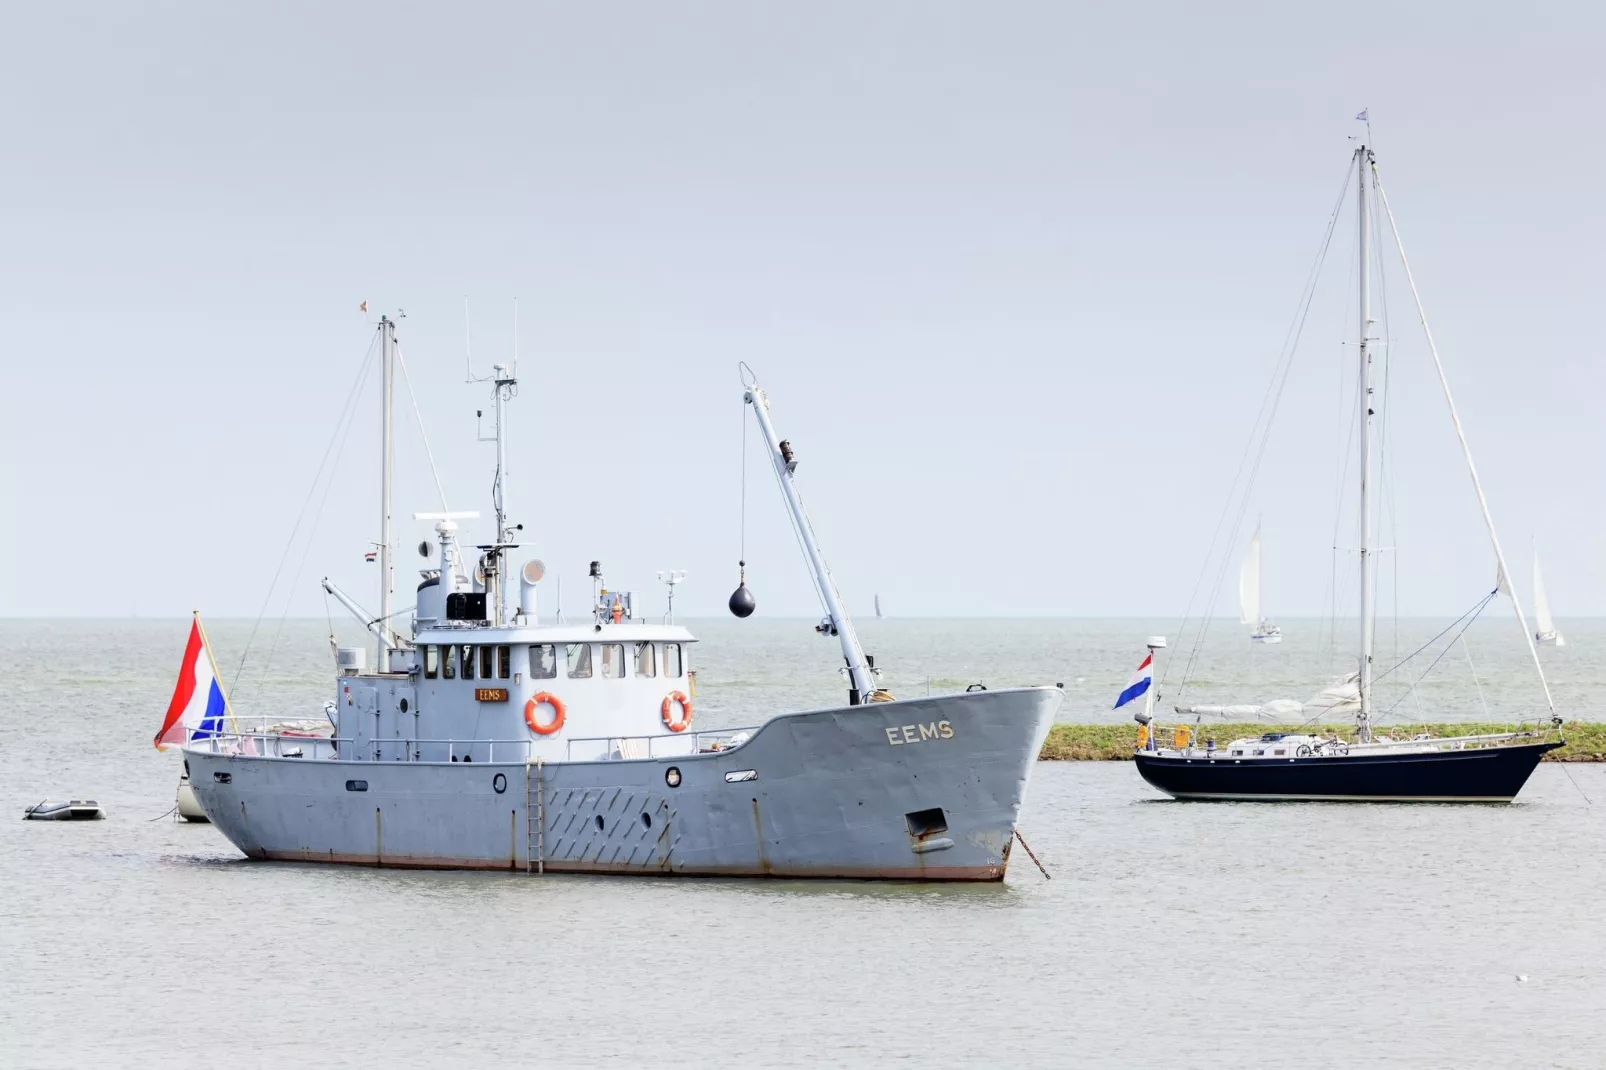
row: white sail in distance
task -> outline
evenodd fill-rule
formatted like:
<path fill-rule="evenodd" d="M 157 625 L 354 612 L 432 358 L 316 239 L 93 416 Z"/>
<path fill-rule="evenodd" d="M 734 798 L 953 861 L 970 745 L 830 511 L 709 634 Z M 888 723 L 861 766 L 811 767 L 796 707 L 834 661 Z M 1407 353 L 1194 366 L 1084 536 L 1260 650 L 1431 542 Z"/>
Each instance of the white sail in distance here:
<path fill-rule="evenodd" d="M 1536 548 L 1533 558 L 1533 582 L 1536 641 L 1543 643 L 1552 643 L 1559 648 L 1566 645 L 1566 639 L 1557 629 L 1551 613 L 1543 582 Z"/>
<path fill-rule="evenodd" d="M 1258 523 L 1241 567 L 1239 588 L 1240 608 L 1240 623 L 1254 625 L 1261 621 L 1261 540 L 1260 527 Z"/>

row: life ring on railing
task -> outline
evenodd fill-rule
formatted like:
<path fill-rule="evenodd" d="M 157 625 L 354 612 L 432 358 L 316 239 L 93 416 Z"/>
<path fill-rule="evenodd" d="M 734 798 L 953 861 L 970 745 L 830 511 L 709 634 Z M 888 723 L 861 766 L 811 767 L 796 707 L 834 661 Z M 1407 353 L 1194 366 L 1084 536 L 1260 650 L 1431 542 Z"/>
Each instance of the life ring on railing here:
<path fill-rule="evenodd" d="M 563 727 L 566 716 L 566 709 L 562 701 L 551 693 L 543 691 L 535 694 L 525 705 L 524 715 L 527 725 L 532 732 L 543 736 L 553 734 Z M 550 705 L 555 713 L 552 720 L 544 724 L 537 720 L 536 713 L 541 704 Z"/>
<path fill-rule="evenodd" d="M 664 698 L 661 707 L 661 715 L 664 725 L 672 732 L 682 732 L 688 727 L 693 718 L 693 704 L 683 692 L 673 691 Z M 673 719 L 671 714 L 672 706 L 678 702 L 683 716 L 678 720 Z"/>

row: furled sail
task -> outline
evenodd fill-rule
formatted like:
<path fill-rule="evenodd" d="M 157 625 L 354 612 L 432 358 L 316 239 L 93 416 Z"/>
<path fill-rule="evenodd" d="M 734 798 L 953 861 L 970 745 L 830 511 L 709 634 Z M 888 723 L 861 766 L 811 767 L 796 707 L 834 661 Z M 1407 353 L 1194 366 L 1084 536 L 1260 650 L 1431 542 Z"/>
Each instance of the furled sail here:
<path fill-rule="evenodd" d="M 1567 645 L 1565 639 L 1557 629 L 1551 613 L 1546 592 L 1543 584 L 1537 551 L 1535 551 L 1533 562 L 1534 609 L 1536 624 L 1536 639 L 1541 642 L 1552 642 L 1559 647 Z"/>
<path fill-rule="evenodd" d="M 1245 704 L 1223 705 L 1206 704 L 1196 705 L 1178 705 L 1174 707 L 1178 714 L 1247 719 L 1256 718 L 1287 723 L 1303 719 L 1309 721 L 1334 717 L 1352 715 L 1359 709 L 1358 673 L 1353 673 L 1323 689 L 1304 703 L 1288 699 L 1273 700 L 1261 705 Z"/>
<path fill-rule="evenodd" d="M 1261 548 L 1260 528 L 1258 523 L 1241 567 L 1239 588 L 1240 606 L 1240 623 L 1253 625 L 1261 620 L 1261 566 L 1260 562 Z"/>

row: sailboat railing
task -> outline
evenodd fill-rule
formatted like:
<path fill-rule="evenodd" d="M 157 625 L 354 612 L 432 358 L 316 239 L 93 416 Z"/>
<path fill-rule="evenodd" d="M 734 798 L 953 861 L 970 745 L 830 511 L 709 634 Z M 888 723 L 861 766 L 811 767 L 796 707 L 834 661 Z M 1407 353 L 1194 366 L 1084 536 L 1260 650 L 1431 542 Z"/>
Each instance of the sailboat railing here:
<path fill-rule="evenodd" d="M 1542 734 L 1534 731 L 1520 731 L 1516 732 L 1485 734 L 1465 736 L 1378 740 L 1366 743 L 1352 743 L 1348 745 L 1351 752 L 1407 748 L 1463 749 L 1469 744 L 1477 744 L 1501 742 L 1519 738 L 1531 737 Z"/>

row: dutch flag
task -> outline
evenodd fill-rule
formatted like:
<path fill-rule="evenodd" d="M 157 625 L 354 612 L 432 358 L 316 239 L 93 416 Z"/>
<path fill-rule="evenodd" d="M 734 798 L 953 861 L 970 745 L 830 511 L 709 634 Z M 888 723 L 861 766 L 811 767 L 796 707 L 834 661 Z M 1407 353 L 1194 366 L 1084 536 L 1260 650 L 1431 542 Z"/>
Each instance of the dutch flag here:
<path fill-rule="evenodd" d="M 1152 681 L 1152 666 L 1153 654 L 1150 650 L 1131 678 L 1127 686 L 1120 694 L 1114 707 L 1116 709 L 1145 694 L 1150 688 Z"/>
<path fill-rule="evenodd" d="M 214 737 L 222 734 L 227 704 L 214 669 L 213 660 L 200 627 L 198 617 L 193 622 L 176 686 L 161 728 L 153 741 L 157 749 L 164 749 L 167 744 L 184 744 L 193 739 Z"/>

